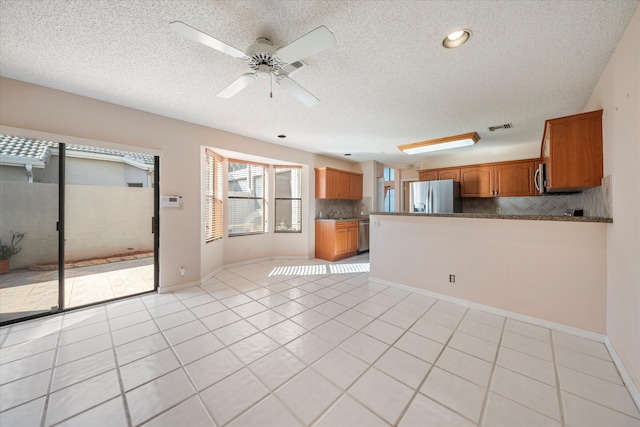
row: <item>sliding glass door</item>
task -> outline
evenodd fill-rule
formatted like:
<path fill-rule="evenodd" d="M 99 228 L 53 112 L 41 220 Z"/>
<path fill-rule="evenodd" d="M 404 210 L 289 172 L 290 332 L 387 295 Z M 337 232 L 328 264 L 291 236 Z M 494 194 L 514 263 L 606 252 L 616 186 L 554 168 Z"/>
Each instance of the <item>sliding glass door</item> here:
<path fill-rule="evenodd" d="M 67 309 L 154 290 L 154 235 L 153 231 L 154 203 L 154 177 L 155 161 L 153 156 L 130 152 L 122 152 L 92 147 L 66 144 L 65 149 L 65 181 L 64 188 L 65 208 L 64 213 L 65 235 L 64 254 L 65 258 L 64 293 L 64 304 Z"/>
<path fill-rule="evenodd" d="M 10 322 L 59 310 L 59 283 L 58 278 L 59 242 L 57 229 L 59 210 L 59 145 L 56 143 L 4 135 L 0 135 L 0 323 Z"/>
<path fill-rule="evenodd" d="M 2 273 L 5 262 L 0 261 L 0 324 L 151 291 L 157 289 L 158 205 L 158 157 L 138 153 L 0 135 L 0 247 L 0 259 L 12 254 L 8 271 Z"/>

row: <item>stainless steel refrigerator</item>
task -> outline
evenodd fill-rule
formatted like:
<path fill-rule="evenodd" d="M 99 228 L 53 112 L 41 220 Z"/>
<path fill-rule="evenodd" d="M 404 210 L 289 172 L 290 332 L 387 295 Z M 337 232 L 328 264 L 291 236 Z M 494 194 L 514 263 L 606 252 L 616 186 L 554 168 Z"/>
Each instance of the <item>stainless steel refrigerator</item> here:
<path fill-rule="evenodd" d="M 423 181 L 411 183 L 410 192 L 410 212 L 415 213 L 457 213 L 462 212 L 460 193 L 460 183 L 453 180 L 440 180 L 438 181 Z"/>

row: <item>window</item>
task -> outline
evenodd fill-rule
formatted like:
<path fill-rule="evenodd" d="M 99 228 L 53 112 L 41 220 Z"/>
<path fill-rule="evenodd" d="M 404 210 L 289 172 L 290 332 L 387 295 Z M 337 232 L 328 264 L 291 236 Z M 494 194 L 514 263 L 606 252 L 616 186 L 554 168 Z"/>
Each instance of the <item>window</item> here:
<path fill-rule="evenodd" d="M 222 238 L 222 214 L 223 210 L 222 193 L 222 170 L 223 164 L 222 157 L 207 149 L 206 152 L 206 172 L 205 195 L 205 239 L 207 243 Z"/>
<path fill-rule="evenodd" d="M 394 176 L 395 174 L 395 170 L 393 168 L 385 167 L 384 168 L 383 172 L 384 176 L 384 181 L 387 182 L 391 181 L 395 181 Z"/>
<path fill-rule="evenodd" d="M 289 166 L 275 166 L 275 229 L 274 231 L 278 233 L 301 233 L 302 203 L 302 199 L 301 168 Z"/>
<path fill-rule="evenodd" d="M 384 201 L 384 212 L 394 212 L 395 210 L 395 172 L 394 168 L 384 167 L 383 173 L 384 177 L 385 194 Z"/>
<path fill-rule="evenodd" d="M 229 236 L 264 233 L 266 229 L 265 224 L 265 187 L 266 165 L 230 159 L 228 167 L 228 230 Z"/>

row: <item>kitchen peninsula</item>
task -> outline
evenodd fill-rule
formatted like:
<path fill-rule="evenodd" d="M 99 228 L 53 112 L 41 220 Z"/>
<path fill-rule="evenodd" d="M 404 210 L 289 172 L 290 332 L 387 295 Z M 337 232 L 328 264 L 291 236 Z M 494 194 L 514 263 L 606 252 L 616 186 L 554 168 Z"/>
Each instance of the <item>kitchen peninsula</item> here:
<path fill-rule="evenodd" d="M 371 214 L 370 245 L 370 276 L 372 281 L 420 289 L 425 293 L 482 305 L 596 334 L 604 334 L 606 330 L 606 231 L 611 218 L 513 215 L 378 213 Z M 455 282 L 450 282 L 450 275 L 454 275 Z"/>

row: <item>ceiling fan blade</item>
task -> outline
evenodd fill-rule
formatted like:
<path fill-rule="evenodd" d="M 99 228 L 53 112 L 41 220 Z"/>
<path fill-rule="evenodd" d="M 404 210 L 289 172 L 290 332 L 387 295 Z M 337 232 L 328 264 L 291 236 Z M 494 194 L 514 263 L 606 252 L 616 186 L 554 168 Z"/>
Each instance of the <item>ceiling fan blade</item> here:
<path fill-rule="evenodd" d="M 317 106 L 320 102 L 319 100 L 305 89 L 299 85 L 295 81 L 285 76 L 277 78 L 276 82 L 283 87 L 291 94 L 306 106 L 311 107 Z"/>
<path fill-rule="evenodd" d="M 277 57 L 286 64 L 290 64 L 294 62 L 313 55 L 335 45 L 336 41 L 333 33 L 324 26 L 321 26 L 312 31 L 286 46 L 280 49 L 276 53 Z"/>
<path fill-rule="evenodd" d="M 248 86 L 256 77 L 256 73 L 247 73 L 242 75 L 218 93 L 216 96 L 220 98 L 229 98 L 233 96 Z"/>
<path fill-rule="evenodd" d="M 170 23 L 171 29 L 176 32 L 188 38 L 236 58 L 246 58 L 245 53 L 227 44 L 204 33 L 180 21 L 175 21 Z"/>

